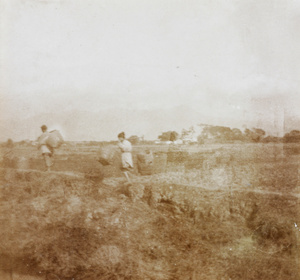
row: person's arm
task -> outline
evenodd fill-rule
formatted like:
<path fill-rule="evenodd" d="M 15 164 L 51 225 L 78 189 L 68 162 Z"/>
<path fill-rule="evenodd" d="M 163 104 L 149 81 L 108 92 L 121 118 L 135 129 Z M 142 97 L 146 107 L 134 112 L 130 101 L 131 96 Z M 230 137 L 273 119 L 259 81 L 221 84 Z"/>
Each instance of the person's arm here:
<path fill-rule="evenodd" d="M 43 135 L 42 135 L 38 137 L 36 141 L 37 143 L 37 148 L 40 149 L 43 144 L 42 145 L 42 141 Z"/>
<path fill-rule="evenodd" d="M 130 142 L 128 141 L 126 141 L 124 145 L 124 149 L 123 147 L 124 151 L 125 152 L 131 152 L 132 150 L 132 146 Z"/>
<path fill-rule="evenodd" d="M 120 147 L 121 152 L 122 152 L 126 151 L 123 149 L 125 148 L 123 143 L 119 142 L 118 145 L 119 149 Z"/>
<path fill-rule="evenodd" d="M 49 133 L 43 133 L 38 139 L 38 148 L 42 147 L 41 146 L 46 144 L 46 141 L 49 135 L 47 134 Z"/>

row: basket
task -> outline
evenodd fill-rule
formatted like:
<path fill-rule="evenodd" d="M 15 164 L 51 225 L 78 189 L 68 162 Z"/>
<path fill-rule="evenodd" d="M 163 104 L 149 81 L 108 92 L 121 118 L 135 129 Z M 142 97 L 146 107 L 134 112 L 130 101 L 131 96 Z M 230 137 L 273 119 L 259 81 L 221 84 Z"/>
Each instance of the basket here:
<path fill-rule="evenodd" d="M 100 151 L 100 153 L 98 159 L 98 160 L 102 165 L 106 166 L 111 164 L 115 155 L 116 151 L 116 147 L 112 145 L 107 145 L 109 146 L 103 146 Z"/>
<path fill-rule="evenodd" d="M 139 153 L 137 156 L 137 160 L 138 172 L 142 175 L 151 175 L 153 172 L 154 159 L 153 155 L 151 151 L 147 151 L 143 153 Z"/>
<path fill-rule="evenodd" d="M 54 130 L 54 131 L 49 132 L 48 139 L 47 137 L 46 142 L 47 146 L 51 147 L 52 148 L 57 148 L 61 146 L 64 142 L 63 138 L 59 131 L 58 130 Z"/>

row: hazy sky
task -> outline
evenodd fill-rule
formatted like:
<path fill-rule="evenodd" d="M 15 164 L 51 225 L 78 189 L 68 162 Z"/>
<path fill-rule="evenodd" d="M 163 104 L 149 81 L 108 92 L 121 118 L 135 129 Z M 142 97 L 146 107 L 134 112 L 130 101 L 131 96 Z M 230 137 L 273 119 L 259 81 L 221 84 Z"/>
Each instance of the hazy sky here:
<path fill-rule="evenodd" d="M 0 70 L 2 137 L 11 137 L 17 139 L 35 138 L 39 133 L 39 125 L 46 122 L 50 128 L 58 128 L 64 131 L 68 140 L 110 140 L 123 130 L 129 134 L 143 135 L 153 140 L 164 130 L 174 129 L 179 130 L 203 122 L 234 127 L 259 126 L 275 134 L 283 134 L 284 124 L 299 130 L 300 80 L 300 0 L 135 0 L 1 0 L 0 50 L 1 66 Z"/>

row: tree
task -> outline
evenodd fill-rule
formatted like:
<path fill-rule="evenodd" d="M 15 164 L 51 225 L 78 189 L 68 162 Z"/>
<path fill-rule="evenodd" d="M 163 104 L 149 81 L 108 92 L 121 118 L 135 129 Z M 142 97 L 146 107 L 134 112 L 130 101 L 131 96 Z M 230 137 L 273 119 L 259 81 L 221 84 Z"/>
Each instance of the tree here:
<path fill-rule="evenodd" d="M 246 140 L 253 142 L 261 142 L 264 137 L 266 133 L 265 132 L 265 131 L 259 128 L 252 128 L 251 130 L 246 128 L 244 132 L 244 133 Z"/>
<path fill-rule="evenodd" d="M 174 131 L 173 130 L 170 134 L 170 141 L 174 142 L 175 141 L 176 141 L 178 137 L 178 133 Z"/>
<path fill-rule="evenodd" d="M 128 139 L 131 143 L 131 144 L 135 145 L 139 144 L 140 140 L 140 138 L 138 136 L 134 135 L 130 136 Z"/>
<path fill-rule="evenodd" d="M 192 126 L 188 129 L 182 129 L 181 138 L 182 140 L 189 139 L 190 139 L 190 140 L 194 138 L 195 130 L 193 126 Z"/>
<path fill-rule="evenodd" d="M 243 140 L 244 138 L 243 134 L 241 130 L 237 128 L 233 128 L 232 130 L 233 136 L 233 140 Z"/>
<path fill-rule="evenodd" d="M 283 138 L 284 142 L 300 142 L 300 131 L 298 130 L 293 130 L 290 132 L 285 134 Z"/>
<path fill-rule="evenodd" d="M 232 132 L 231 128 L 227 127 L 219 126 L 207 126 L 203 128 L 201 135 L 203 139 L 207 139 L 208 138 L 213 139 L 219 141 L 228 141 L 233 140 L 234 136 L 233 132 Z"/>
<path fill-rule="evenodd" d="M 162 134 L 158 136 L 158 139 L 161 141 L 175 141 L 178 137 L 179 134 L 175 131 L 166 131 L 168 132 L 163 132 Z"/>
<path fill-rule="evenodd" d="M 182 129 L 181 135 L 181 139 L 185 139 L 189 134 L 188 130 L 184 129 Z"/>
<path fill-rule="evenodd" d="M 253 131 L 262 138 L 264 137 L 266 133 L 263 129 L 257 128 L 253 128 Z"/>

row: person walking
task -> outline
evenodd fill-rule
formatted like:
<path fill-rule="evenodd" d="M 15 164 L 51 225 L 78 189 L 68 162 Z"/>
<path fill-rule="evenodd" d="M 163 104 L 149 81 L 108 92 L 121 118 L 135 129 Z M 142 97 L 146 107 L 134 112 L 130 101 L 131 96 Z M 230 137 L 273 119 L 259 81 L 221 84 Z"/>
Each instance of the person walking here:
<path fill-rule="evenodd" d="M 132 150 L 132 146 L 130 142 L 125 138 L 125 134 L 126 133 L 122 132 L 118 134 L 118 141 L 119 139 L 118 147 L 120 148 L 122 155 L 122 168 L 125 170 L 132 170 L 133 168 Z"/>
<path fill-rule="evenodd" d="M 47 140 L 50 135 L 50 133 L 49 133 L 46 125 L 43 125 L 41 126 L 42 134 L 38 139 L 38 147 L 41 152 L 44 159 L 45 164 L 47 172 L 48 171 L 50 171 L 53 164 L 53 160 L 52 159 L 54 151 L 54 149 L 48 145 L 46 144 Z"/>

